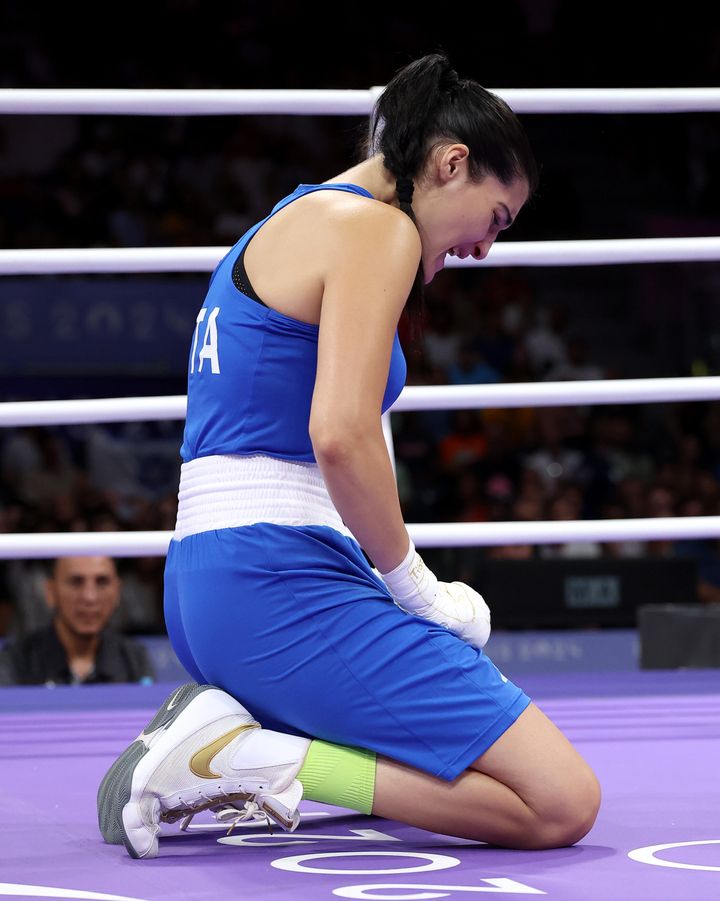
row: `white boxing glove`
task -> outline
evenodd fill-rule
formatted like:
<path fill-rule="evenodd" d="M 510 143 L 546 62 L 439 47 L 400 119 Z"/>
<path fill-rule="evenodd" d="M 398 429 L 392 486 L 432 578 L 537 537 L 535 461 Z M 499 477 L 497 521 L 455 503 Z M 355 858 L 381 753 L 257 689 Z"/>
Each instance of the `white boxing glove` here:
<path fill-rule="evenodd" d="M 376 570 L 387 586 L 396 605 L 405 611 L 445 626 L 470 644 L 482 649 L 489 638 L 491 629 L 490 610 L 481 595 L 469 586 L 459 581 L 448 583 L 439 581 L 427 567 L 410 539 L 409 551 L 404 560 L 395 568 L 386 574 Z"/>

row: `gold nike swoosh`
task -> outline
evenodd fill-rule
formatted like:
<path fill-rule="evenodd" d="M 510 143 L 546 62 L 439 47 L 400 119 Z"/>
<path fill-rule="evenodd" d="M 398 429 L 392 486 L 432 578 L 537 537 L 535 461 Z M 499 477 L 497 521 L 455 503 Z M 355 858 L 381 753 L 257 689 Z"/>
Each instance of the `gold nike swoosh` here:
<path fill-rule="evenodd" d="M 209 766 L 212 759 L 235 738 L 244 731 L 251 729 L 261 728 L 260 723 L 251 723 L 236 728 L 221 736 L 202 748 L 193 755 L 189 765 L 192 772 L 200 778 L 211 779 L 222 778 L 219 774 L 214 773 Z"/>

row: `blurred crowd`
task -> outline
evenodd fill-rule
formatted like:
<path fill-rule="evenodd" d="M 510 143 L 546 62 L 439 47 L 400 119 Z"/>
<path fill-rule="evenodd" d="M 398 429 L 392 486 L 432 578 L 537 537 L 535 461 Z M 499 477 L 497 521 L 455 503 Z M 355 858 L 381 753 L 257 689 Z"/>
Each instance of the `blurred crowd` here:
<path fill-rule="evenodd" d="M 443 46 L 460 72 L 492 87 L 706 86 L 720 76 L 720 32 L 701 18 L 633 17 L 626 3 L 605 5 L 588 33 L 587 10 L 568 0 L 516 0 L 482 9 L 482 55 L 474 31 L 402 11 L 384 9 L 381 33 L 373 16 L 354 18 L 351 35 L 338 42 L 336 22 L 314 19 L 313 9 L 288 2 L 211 11 L 198 0 L 173 0 L 155 7 L 137 4 L 144 28 L 128 10 L 113 22 L 113 41 L 86 41 L 93 24 L 68 30 L 64 7 L 48 7 L 40 17 L 21 0 L 9 0 L 0 11 L 0 87 L 245 87 L 362 88 L 381 83 L 409 59 Z M 366 123 L 364 117 L 278 116 L 226 117 L 0 116 L 0 246 L 10 248 L 229 245 L 298 184 L 322 181 L 351 164 Z M 717 404 L 690 404 L 460 410 L 397 413 L 392 418 L 400 500 L 406 522 L 575 520 L 720 514 L 720 409 Z M 584 305 L 574 295 L 566 270 L 552 282 L 516 269 L 444 272 L 430 288 L 422 346 L 409 348 L 405 319 L 399 325 L 408 364 L 408 385 L 512 383 L 639 376 L 708 374 L 720 366 L 719 276 L 711 264 L 649 267 L 617 291 L 608 291 L 598 275 Z M 528 115 L 524 120 L 542 167 L 541 196 L 512 229 L 511 240 L 716 234 L 720 221 L 720 137 L 713 114 L 687 116 L 574 116 L 570 139 L 566 117 Z M 39 532 L 173 530 L 182 426 L 176 423 L 0 429 L 0 532 Z M 474 559 L 691 557 L 698 563 L 697 599 L 720 602 L 720 547 L 713 541 L 624 542 L 473 548 L 453 577 L 472 581 Z M 26 635 L 46 627 L 54 613 L 47 602 L 51 561 L 16 560 L 0 563 L 0 634 Z M 107 607 L 111 627 L 133 633 L 162 633 L 162 558 L 116 560 L 123 602 Z M 177 371 L 177 391 L 183 391 L 185 373 Z"/>
<path fill-rule="evenodd" d="M 180 465 L 181 423 L 139 423 L 117 426 L 45 427 L 5 430 L 0 435 L 0 531 L 29 533 L 174 530 Z M 44 586 L 48 573 L 47 560 L 12 560 L 0 566 L 0 630 L 25 634 L 47 624 L 52 616 L 46 603 Z M 164 558 L 141 557 L 116 561 L 122 584 L 122 603 L 113 611 L 112 625 L 128 632 L 155 633 L 163 630 L 162 594 Z"/>
<path fill-rule="evenodd" d="M 28 141 L 36 148 L 21 167 L 0 177 L 0 199 L 7 214 L 0 219 L 0 245 L 20 247 L 96 247 L 178 246 L 231 243 L 266 212 L 268 198 L 284 196 L 322 163 L 313 147 L 324 145 L 326 123 L 321 119 L 250 122 L 206 121 L 201 128 L 184 118 L 122 121 L 105 118 L 82 119 L 70 116 L 58 130 L 52 129 L 50 144 L 34 143 L 33 127 L 47 130 L 46 119 L 33 122 L 0 121 L 0 146 Z M 44 162 L 49 155 L 54 161 L 51 169 L 43 172 Z"/>
<path fill-rule="evenodd" d="M 517 522 L 720 515 L 720 405 L 700 402 L 654 405 L 534 407 L 406 412 L 392 414 L 398 490 L 406 522 Z M 135 423 L 7 430 L 0 435 L 0 531 L 15 532 L 173 530 L 175 521 L 181 423 Z M 563 308 L 537 308 L 528 302 L 520 276 L 497 273 L 473 316 L 467 312 L 474 293 L 461 290 L 466 279 L 447 276 L 454 290 L 429 302 L 421 348 L 406 348 L 409 384 L 486 384 L 612 378 L 618 373 L 590 352 Z M 541 559 L 693 557 L 698 566 L 698 600 L 720 601 L 720 543 L 711 541 L 624 541 L 611 543 L 577 542 L 542 545 L 517 544 L 474 549 L 461 555 L 462 567 L 453 577 L 472 582 L 474 566 L 483 559 Z M 162 558 L 118 560 L 123 582 L 123 601 L 112 622 L 128 632 L 162 632 Z M 11 561 L 4 566 L 5 629 L 21 633 L 43 625 L 50 615 L 44 600 L 45 564 L 37 561 Z M 400 323 L 401 341 L 406 342 L 406 317 Z M 512 302 L 504 294 L 511 287 Z"/>
<path fill-rule="evenodd" d="M 414 411 L 395 414 L 393 427 L 399 491 L 406 521 L 519 522 L 720 515 L 720 405 L 700 402 L 672 404 L 530 407 L 444 411 Z M 599 351 L 593 357 L 566 308 L 534 308 L 519 276 L 498 272 L 485 286 L 482 306 L 471 316 L 466 305 L 471 298 L 456 292 L 453 302 L 430 305 L 422 356 L 410 357 L 409 384 L 468 384 L 609 379 L 624 374 L 608 364 Z M 691 557 L 698 564 L 697 601 L 720 601 L 720 542 L 708 540 L 623 541 L 608 543 L 578 541 L 564 544 L 495 546 L 464 553 L 466 579 L 471 580 L 476 559 L 559 559 Z"/>
<path fill-rule="evenodd" d="M 350 31 L 341 31 L 322 5 L 300 5 L 284 0 L 265 5 L 208 6 L 198 0 L 174 0 L 148 5 L 129 0 L 123 17 L 113 22 L 113 42 L 87 43 L 85 33 L 103 33 L 106 26 L 101 8 L 83 9 L 83 28 L 67 28 L 65 9 L 48 5 L 40 16 L 23 0 L 6 0 L 0 9 L 0 88 L 325 88 L 358 90 L 385 83 L 395 70 L 421 54 L 444 49 L 459 72 L 494 90 L 509 88 L 711 86 L 720 77 L 720 31 L 707 16 L 660 17 L 645 8 L 609 0 L 589 28 L 584 9 L 572 0 L 511 0 L 483 9 L 481 48 L 474 29 L 459 29 L 454 18 L 420 16 L 416 7 L 383 7 L 381 29 L 372 14 L 354 17 Z M 268 199 L 283 197 L 300 182 L 321 181 L 345 167 L 367 125 L 364 116 L 15 116 L 0 117 L 0 247 L 67 247 L 217 244 L 232 240 L 267 211 Z M 535 219 L 524 213 L 510 237 L 520 237 L 529 218 L 534 238 L 605 236 L 636 236 L 639 223 L 648 215 L 716 216 L 720 202 L 720 142 L 714 113 L 679 118 L 660 115 L 583 115 L 567 116 L 529 115 L 523 120 L 543 169 L 542 208 Z"/>

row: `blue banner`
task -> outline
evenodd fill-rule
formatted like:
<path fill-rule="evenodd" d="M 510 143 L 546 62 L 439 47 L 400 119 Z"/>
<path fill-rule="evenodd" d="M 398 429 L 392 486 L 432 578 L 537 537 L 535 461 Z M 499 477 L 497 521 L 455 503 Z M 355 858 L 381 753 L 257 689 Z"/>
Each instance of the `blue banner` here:
<path fill-rule="evenodd" d="M 0 376 L 44 375 L 57 376 L 85 374 L 170 375 L 184 376 L 197 313 L 204 299 L 208 276 L 187 277 L 148 276 L 116 277 L 14 277 L 0 279 L 0 332 L 3 346 L 0 355 Z"/>

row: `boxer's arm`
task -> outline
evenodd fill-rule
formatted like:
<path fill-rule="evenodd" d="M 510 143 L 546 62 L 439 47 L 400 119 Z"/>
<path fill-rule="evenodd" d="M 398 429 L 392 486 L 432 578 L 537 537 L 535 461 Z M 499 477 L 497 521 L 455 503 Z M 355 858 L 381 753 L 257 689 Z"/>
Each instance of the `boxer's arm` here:
<path fill-rule="evenodd" d="M 410 544 L 401 509 L 395 477 L 382 431 L 381 412 L 397 323 L 417 271 L 421 253 L 420 237 L 412 221 L 403 213 L 382 203 L 355 204 L 350 213 L 343 207 L 324 236 L 328 254 L 319 327 L 317 372 L 313 395 L 309 431 L 315 455 L 332 500 L 341 517 L 376 566 L 383 570 L 392 570 L 405 556 Z"/>

